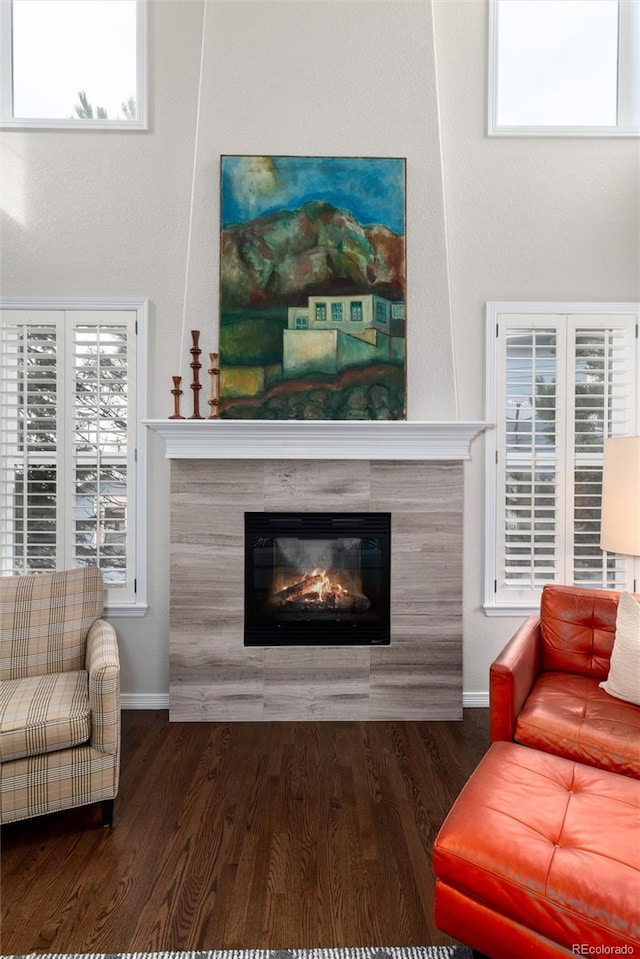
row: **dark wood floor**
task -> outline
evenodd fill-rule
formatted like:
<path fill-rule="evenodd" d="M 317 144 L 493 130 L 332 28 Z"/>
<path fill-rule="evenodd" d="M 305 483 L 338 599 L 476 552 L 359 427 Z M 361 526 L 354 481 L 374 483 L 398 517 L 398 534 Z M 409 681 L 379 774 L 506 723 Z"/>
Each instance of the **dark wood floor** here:
<path fill-rule="evenodd" d="M 458 722 L 237 723 L 233 724 L 169 723 L 165 712 L 124 712 L 122 771 L 113 829 L 101 829 L 98 808 L 87 807 L 3 827 L 0 953 L 138 951 L 184 949 L 426 945 L 452 942 L 435 929 L 432 917 L 434 884 L 430 866 L 432 842 L 452 802 L 488 747 L 488 710 L 472 709 Z"/>

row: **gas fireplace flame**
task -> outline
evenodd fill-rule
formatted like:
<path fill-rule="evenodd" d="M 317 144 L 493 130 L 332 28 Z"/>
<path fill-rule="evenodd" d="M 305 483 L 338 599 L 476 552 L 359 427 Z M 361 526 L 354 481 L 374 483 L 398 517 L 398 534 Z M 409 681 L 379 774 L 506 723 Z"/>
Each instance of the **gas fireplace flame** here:
<path fill-rule="evenodd" d="M 317 569 L 311 574 L 312 578 L 320 577 L 320 581 L 314 584 L 309 592 L 316 593 L 320 601 L 324 600 L 329 596 L 334 594 L 348 596 L 349 594 L 347 589 L 343 588 L 339 582 L 331 580 L 327 571 Z"/>
<path fill-rule="evenodd" d="M 287 577 L 286 585 L 281 581 L 273 593 L 271 599 L 272 605 L 284 609 L 326 612 L 332 610 L 343 611 L 368 609 L 371 601 L 363 594 L 360 578 L 344 571 L 338 573 L 325 569 L 316 568 L 311 571 Z"/>

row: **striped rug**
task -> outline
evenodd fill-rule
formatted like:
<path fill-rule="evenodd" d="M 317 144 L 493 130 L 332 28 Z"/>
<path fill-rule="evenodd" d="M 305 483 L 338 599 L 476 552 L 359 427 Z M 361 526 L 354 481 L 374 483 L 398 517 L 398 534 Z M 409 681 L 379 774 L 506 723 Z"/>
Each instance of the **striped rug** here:
<path fill-rule="evenodd" d="M 337 948 L 333 949 L 234 950 L 184 951 L 145 953 L 57 954 L 31 954 L 27 956 L 10 955 L 5 959 L 472 959 L 471 950 L 464 946 L 428 946 L 422 947 Z"/>

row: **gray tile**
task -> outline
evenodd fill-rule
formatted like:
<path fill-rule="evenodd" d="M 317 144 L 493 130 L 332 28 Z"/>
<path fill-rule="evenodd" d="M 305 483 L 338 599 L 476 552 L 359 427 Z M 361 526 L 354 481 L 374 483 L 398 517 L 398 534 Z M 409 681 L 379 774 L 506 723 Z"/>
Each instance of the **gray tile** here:
<path fill-rule="evenodd" d="M 369 510 L 370 486 L 368 461 L 284 460 L 269 461 L 265 474 L 265 509 L 269 511 L 348 511 Z"/>
<path fill-rule="evenodd" d="M 195 720 L 414 719 L 460 718 L 462 707 L 462 463 L 440 463 L 341 461 L 173 461 L 172 466 L 171 526 L 171 716 Z M 392 646 L 383 648 L 245 648 L 243 644 L 244 511 L 354 511 L 371 509 L 392 512 Z"/>

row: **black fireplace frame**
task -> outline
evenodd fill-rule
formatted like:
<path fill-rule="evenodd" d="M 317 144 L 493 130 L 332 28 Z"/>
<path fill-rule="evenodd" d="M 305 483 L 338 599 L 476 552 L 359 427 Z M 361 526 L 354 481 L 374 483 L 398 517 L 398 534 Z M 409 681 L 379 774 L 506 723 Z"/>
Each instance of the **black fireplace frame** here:
<path fill-rule="evenodd" d="M 302 647 L 343 646 L 389 646 L 391 639 L 391 512 L 310 512 L 245 512 L 244 581 L 244 645 L 248 647 L 292 646 Z M 380 623 L 359 621 L 351 622 L 282 622 L 267 624 L 260 622 L 259 631 L 252 620 L 255 607 L 251 577 L 253 569 L 248 545 L 250 536 L 273 537 L 279 535 L 294 535 L 297 531 L 304 532 L 305 537 L 324 539 L 332 532 L 337 537 L 363 537 L 363 533 L 379 540 L 385 572 L 380 578 L 379 591 L 375 601 Z"/>

